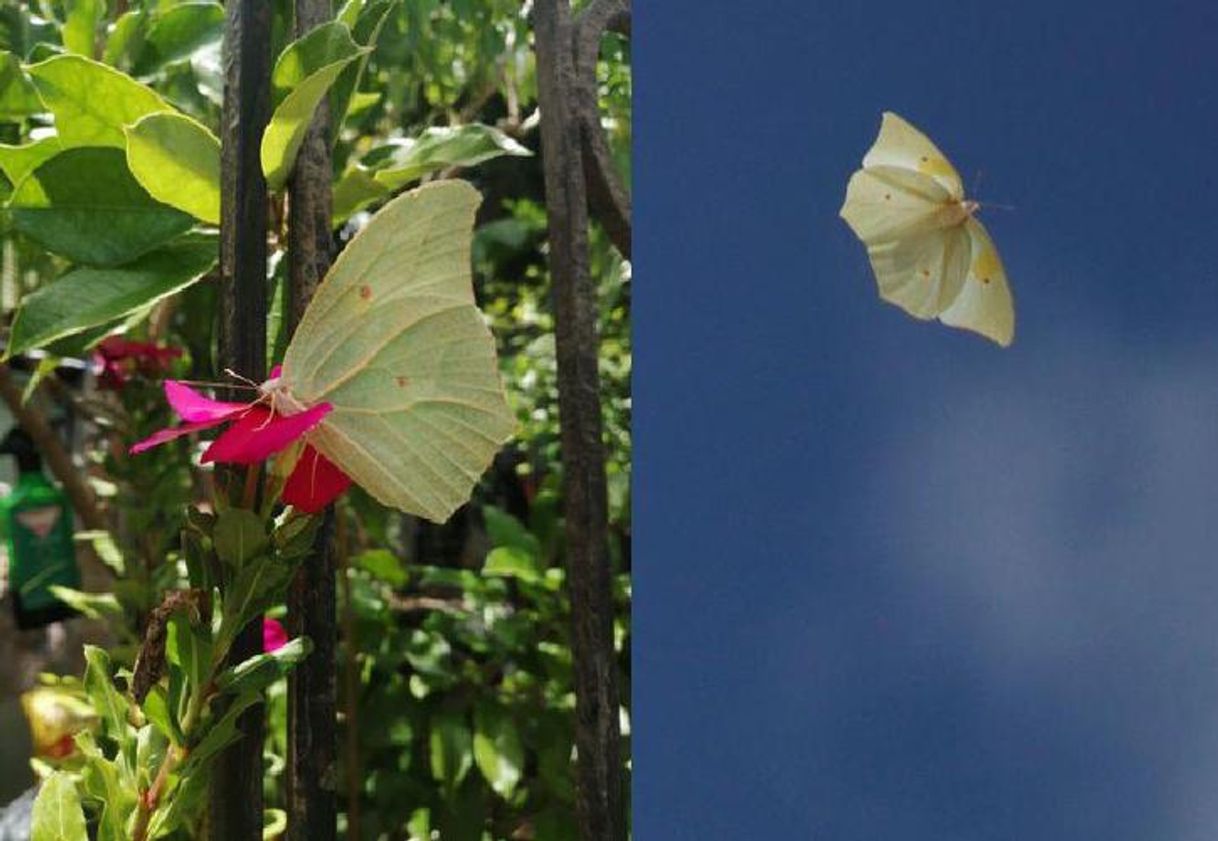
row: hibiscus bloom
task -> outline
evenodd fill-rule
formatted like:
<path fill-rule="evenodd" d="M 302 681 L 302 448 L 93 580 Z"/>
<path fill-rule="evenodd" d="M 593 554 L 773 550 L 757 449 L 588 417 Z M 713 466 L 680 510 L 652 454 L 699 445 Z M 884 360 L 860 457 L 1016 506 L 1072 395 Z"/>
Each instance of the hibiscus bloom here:
<path fill-rule="evenodd" d="M 136 454 L 186 434 L 231 422 L 231 426 L 212 442 L 202 456 L 202 462 L 256 464 L 302 440 L 304 444 L 281 494 L 282 501 L 308 513 L 318 512 L 343 493 L 351 485 L 351 479 L 307 442 L 307 434 L 333 409 L 331 404 L 323 403 L 307 408 L 276 398 L 274 387 L 278 372 L 275 368 L 269 381 L 259 388 L 259 397 L 251 403 L 236 403 L 211 400 L 180 382 L 167 380 L 164 385 L 167 402 L 184 422 L 176 427 L 163 429 L 130 447 L 130 453 Z"/>

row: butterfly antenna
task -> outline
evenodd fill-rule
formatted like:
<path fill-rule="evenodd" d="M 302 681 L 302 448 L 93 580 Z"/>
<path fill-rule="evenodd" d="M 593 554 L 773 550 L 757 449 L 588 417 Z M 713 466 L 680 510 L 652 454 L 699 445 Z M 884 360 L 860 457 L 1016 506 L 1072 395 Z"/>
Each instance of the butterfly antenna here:
<path fill-rule="evenodd" d="M 210 388 L 232 388 L 241 389 L 256 388 L 256 386 L 248 385 L 241 383 L 221 382 L 202 380 L 197 380 L 183 379 L 177 381 L 192 386 Z"/>
<path fill-rule="evenodd" d="M 969 195 L 975 196 L 978 195 L 983 176 L 983 170 L 977 169 L 974 175 L 972 187 Z"/>
<path fill-rule="evenodd" d="M 228 375 L 252 388 L 258 389 L 260 385 L 237 373 L 230 368 L 227 368 L 223 371 Z"/>
<path fill-rule="evenodd" d="M 992 208 L 1010 211 L 1016 210 L 1016 207 L 1012 205 L 1006 204 L 987 202 L 979 202 L 979 205 L 984 208 Z"/>

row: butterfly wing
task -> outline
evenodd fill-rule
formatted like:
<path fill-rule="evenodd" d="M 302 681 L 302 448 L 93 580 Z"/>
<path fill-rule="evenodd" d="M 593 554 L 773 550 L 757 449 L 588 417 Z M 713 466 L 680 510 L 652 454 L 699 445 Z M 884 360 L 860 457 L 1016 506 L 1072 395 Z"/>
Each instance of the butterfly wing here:
<path fill-rule="evenodd" d="M 1012 297 L 1000 257 L 985 227 L 977 219 L 970 218 L 965 224 L 971 246 L 971 262 L 967 276 L 958 297 L 939 317 L 945 324 L 974 331 L 1005 347 L 1013 341 L 1015 315 Z"/>
<path fill-rule="evenodd" d="M 963 187 L 960 177 L 946 157 L 929 138 L 902 118 L 891 112 L 883 112 L 880 132 L 875 142 L 863 159 L 864 170 L 881 166 L 896 167 L 919 172 L 932 178 L 955 200 L 963 199 Z"/>
<path fill-rule="evenodd" d="M 281 375 L 294 396 L 309 406 L 327 400 L 335 407 L 310 438 L 315 447 L 382 503 L 442 523 L 464 502 L 499 448 L 512 434 L 516 425 L 499 377 L 494 340 L 474 302 L 470 265 L 471 232 L 480 194 L 463 181 L 436 181 L 402 195 L 386 204 L 340 255 L 311 301 L 286 351 Z"/>
<path fill-rule="evenodd" d="M 868 245 L 927 232 L 940 226 L 938 216 L 951 197 L 934 179 L 917 172 L 890 166 L 856 171 L 849 181 L 846 196 L 840 215 L 864 243 Z"/>
<path fill-rule="evenodd" d="M 935 229 L 915 235 L 868 245 L 868 254 L 878 285 L 881 298 L 900 307 L 914 317 L 927 320 L 939 315 L 957 299 L 964 284 L 971 257 L 971 240 L 963 226 Z"/>

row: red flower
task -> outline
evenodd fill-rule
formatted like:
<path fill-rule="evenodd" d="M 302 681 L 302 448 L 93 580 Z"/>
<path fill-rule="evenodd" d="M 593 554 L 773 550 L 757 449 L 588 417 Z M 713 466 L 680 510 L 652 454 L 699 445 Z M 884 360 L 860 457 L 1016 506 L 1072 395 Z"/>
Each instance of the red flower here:
<path fill-rule="evenodd" d="M 264 617 L 262 625 L 263 653 L 273 653 L 288 643 L 288 636 L 282 624 L 273 618 Z"/>
<path fill-rule="evenodd" d="M 352 482 L 341 470 L 307 443 L 307 435 L 332 409 L 331 403 L 323 403 L 289 414 L 267 407 L 263 394 L 252 403 L 231 403 L 211 400 L 177 381 L 168 380 L 164 384 L 165 394 L 170 405 L 184 422 L 176 427 L 163 429 L 130 447 L 130 453 L 136 454 L 186 434 L 232 421 L 232 425 L 205 450 L 201 461 L 246 464 L 259 463 L 305 437 L 305 446 L 288 478 L 281 497 L 282 501 L 308 513 L 318 512 L 345 491 Z"/>
<path fill-rule="evenodd" d="M 136 373 L 152 377 L 160 376 L 166 371 L 173 360 L 181 356 L 183 352 L 181 348 L 170 346 L 162 347 L 150 342 L 135 342 L 116 335 L 105 337 L 96 347 L 94 357 L 100 387 L 115 390 L 121 390 L 131 375 Z"/>

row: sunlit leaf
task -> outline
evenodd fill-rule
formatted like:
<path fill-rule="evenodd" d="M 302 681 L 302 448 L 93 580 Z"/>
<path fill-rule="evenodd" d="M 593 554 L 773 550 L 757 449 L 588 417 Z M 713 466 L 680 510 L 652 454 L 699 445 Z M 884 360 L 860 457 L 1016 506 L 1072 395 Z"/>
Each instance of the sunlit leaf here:
<path fill-rule="evenodd" d="M 473 745 L 475 759 L 480 771 L 496 793 L 505 798 L 510 797 L 521 777 L 524 764 L 524 749 L 512 718 L 502 707 L 484 702 L 475 708 L 475 729 Z"/>
<path fill-rule="evenodd" d="M 322 27 L 289 47 L 276 65 L 275 77 L 286 83 L 295 82 L 290 91 L 277 106 L 263 135 L 261 147 L 261 163 L 270 189 L 277 190 L 285 184 L 316 108 L 340 74 L 352 61 L 368 52 L 368 48 L 357 48 L 342 24 L 330 24 L 334 28 Z M 314 68 L 314 62 L 333 58 L 329 63 Z M 314 46 L 307 48 L 310 38 L 317 38 Z M 350 52 L 335 59 L 344 47 Z M 341 38 L 345 32 L 346 42 Z"/>
<path fill-rule="evenodd" d="M 452 167 L 468 167 L 504 155 L 529 156 L 532 152 L 496 128 L 480 124 L 469 124 L 460 126 L 427 128 L 418 139 L 399 141 L 373 150 L 361 161 L 364 165 L 377 170 L 374 177 L 377 181 L 391 190 L 395 190 L 428 174 Z"/>
<path fill-rule="evenodd" d="M 154 199 L 188 213 L 205 222 L 218 225 L 220 220 L 220 142 L 205 126 L 186 116 L 172 112 L 149 114 L 127 129 L 127 161 L 133 175 Z"/>
<path fill-rule="evenodd" d="M 148 114 L 173 108 L 151 89 L 128 76 L 104 64 L 76 55 L 61 55 L 28 67 L 28 71 L 45 105 L 54 115 L 58 135 L 63 146 L 108 146 L 123 147 L 125 143 L 123 128 Z"/>
<path fill-rule="evenodd" d="M 44 781 L 33 806 L 30 841 L 87 841 L 86 825 L 80 799 L 70 775 L 63 772 L 55 772 Z"/>

